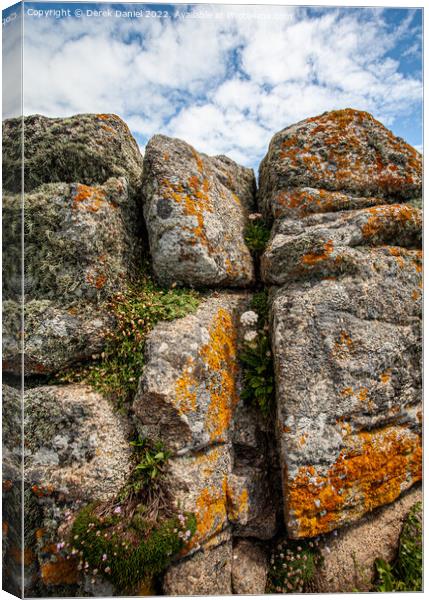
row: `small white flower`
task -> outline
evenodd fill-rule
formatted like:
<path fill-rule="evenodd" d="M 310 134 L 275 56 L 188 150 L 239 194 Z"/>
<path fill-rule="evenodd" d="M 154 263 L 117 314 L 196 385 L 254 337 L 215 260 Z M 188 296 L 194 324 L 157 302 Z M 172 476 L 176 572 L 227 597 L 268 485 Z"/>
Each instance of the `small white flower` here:
<path fill-rule="evenodd" d="M 257 331 L 253 330 L 249 330 L 251 331 L 247 331 L 244 335 L 244 340 L 247 342 L 251 342 L 256 338 L 258 334 Z"/>
<path fill-rule="evenodd" d="M 248 220 L 256 220 L 262 218 L 263 215 L 260 213 L 251 213 L 248 218 L 250 219 Z"/>
<path fill-rule="evenodd" d="M 240 322 L 245 326 L 251 326 L 257 324 L 258 320 L 258 316 L 256 312 L 252 311 L 247 311 L 242 314 L 240 318 Z"/>

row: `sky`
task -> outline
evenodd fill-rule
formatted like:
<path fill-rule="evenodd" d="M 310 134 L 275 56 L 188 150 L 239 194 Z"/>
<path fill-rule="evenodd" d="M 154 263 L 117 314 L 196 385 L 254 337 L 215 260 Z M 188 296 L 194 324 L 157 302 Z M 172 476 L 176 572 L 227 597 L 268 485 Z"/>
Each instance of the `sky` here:
<path fill-rule="evenodd" d="M 314 8 L 279 6 L 184 5 L 37 3 L 29 2 L 24 4 L 24 113 L 60 117 L 81 113 L 115 113 L 126 121 L 142 150 L 151 136 L 159 133 L 183 139 L 207 154 L 226 154 L 243 165 L 257 168 L 274 133 L 303 119 L 331 110 L 349 107 L 369 111 L 385 125 L 418 149 L 422 148 L 422 11 L 418 9 L 368 8 Z M 19 38 L 18 19 L 12 19 L 3 27 L 4 65 L 15 65 Z M 16 98 L 11 92 L 5 92 L 3 118 L 18 114 Z M 14 7 L 3 12 L 3 18 L 13 15 Z"/>

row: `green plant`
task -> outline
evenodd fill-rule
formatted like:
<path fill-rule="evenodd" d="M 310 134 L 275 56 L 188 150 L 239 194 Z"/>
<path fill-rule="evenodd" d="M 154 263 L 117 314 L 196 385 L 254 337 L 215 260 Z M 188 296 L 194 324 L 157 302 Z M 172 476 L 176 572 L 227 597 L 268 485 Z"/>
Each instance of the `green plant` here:
<path fill-rule="evenodd" d="M 244 347 L 240 355 L 240 360 L 243 367 L 243 381 L 242 398 L 257 406 L 264 416 L 268 416 L 273 406 L 274 384 L 274 374 L 270 343 L 267 333 L 259 332 L 255 340 L 249 343 L 245 343 Z"/>
<path fill-rule="evenodd" d="M 260 221 L 250 221 L 247 225 L 244 236 L 245 241 L 248 247 L 251 251 L 255 253 L 260 254 L 264 251 L 270 237 L 270 231 L 264 222 Z"/>
<path fill-rule="evenodd" d="M 145 361 L 144 352 L 146 338 L 151 329 L 160 321 L 169 321 L 183 317 L 197 309 L 200 300 L 197 292 L 181 288 L 165 289 L 156 285 L 149 276 L 144 275 L 139 281 L 124 292 L 115 296 L 109 307 L 116 319 L 116 329 L 109 337 L 103 352 L 94 362 L 87 367 L 71 370 L 58 376 L 60 381 L 85 381 L 98 391 L 107 395 L 116 401 L 119 408 L 133 399 Z"/>
<path fill-rule="evenodd" d="M 93 504 L 81 510 L 77 516 L 72 527 L 70 540 L 66 547 L 66 552 L 79 559 L 78 568 L 90 575 L 101 575 L 111 581 L 122 592 L 131 592 L 134 586 L 153 577 L 163 571 L 172 559 L 191 538 L 196 529 L 196 520 L 193 514 L 180 514 L 164 520 L 151 528 L 147 528 L 142 538 L 142 530 L 136 531 L 128 517 L 119 517 L 112 515 L 100 515 L 99 507 Z"/>
<path fill-rule="evenodd" d="M 312 591 L 312 586 L 317 569 L 321 563 L 322 559 L 318 545 L 318 540 L 297 540 L 285 539 L 276 545 L 271 555 L 269 569 L 266 593 L 291 593 Z"/>
<path fill-rule="evenodd" d="M 423 560 L 422 553 L 422 506 L 419 501 L 411 509 L 404 523 L 400 537 L 398 551 L 396 559 L 390 564 L 382 559 L 376 559 L 375 564 L 378 577 L 375 586 L 375 591 L 383 592 L 402 591 L 422 591 L 422 564 Z"/>
<path fill-rule="evenodd" d="M 269 312 L 269 298 L 268 293 L 266 289 L 262 289 L 254 294 L 251 301 L 250 305 L 253 310 L 257 313 L 258 317 L 258 327 L 262 328 L 266 326 L 268 322 Z"/>

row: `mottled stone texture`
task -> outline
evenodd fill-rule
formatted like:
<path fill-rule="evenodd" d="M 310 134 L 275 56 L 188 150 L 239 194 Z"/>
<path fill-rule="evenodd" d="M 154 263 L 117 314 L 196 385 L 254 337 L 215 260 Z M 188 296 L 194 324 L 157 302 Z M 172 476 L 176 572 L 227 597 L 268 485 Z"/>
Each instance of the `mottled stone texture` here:
<path fill-rule="evenodd" d="M 75 595 L 77 587 L 70 587 L 81 583 L 76 561 L 73 557 L 66 558 L 56 544 L 68 539 L 72 516 L 82 505 L 95 501 L 104 501 L 116 496 L 127 480 L 132 468 L 132 460 L 129 442 L 130 428 L 126 419 L 115 412 L 107 400 L 84 385 L 35 387 L 24 392 L 25 418 L 24 422 L 26 443 L 25 466 L 25 510 L 26 552 L 29 564 L 40 572 L 39 587 L 46 596 L 52 588 L 62 595 Z M 29 594 L 34 593 L 32 586 L 36 580 L 27 582 Z"/>
<path fill-rule="evenodd" d="M 290 537 L 310 537 L 354 522 L 377 507 L 391 502 L 421 477 L 421 248 L 421 210 L 403 201 L 421 195 L 421 164 L 420 155 L 367 114 L 346 109 L 304 121 L 275 135 L 260 170 L 262 206 L 275 220 L 271 238 L 261 262 L 262 276 L 267 283 L 284 286 L 272 290 L 272 340 L 277 386 L 277 423 L 282 471 L 286 523 Z"/>
<path fill-rule="evenodd" d="M 21 281 L 18 258 L 20 250 L 18 230 L 21 225 L 21 208 L 24 208 L 25 314 L 25 336 L 24 359 L 26 374 L 50 373 L 87 358 L 101 350 L 112 323 L 105 305 L 113 294 L 124 289 L 140 268 L 142 244 L 140 208 L 137 201 L 142 169 L 142 157 L 127 127 L 119 118 L 112 115 L 83 115 L 67 119 L 49 119 L 39 116 L 29 117 L 24 120 L 26 148 L 25 194 L 23 204 L 20 194 L 5 194 L 3 216 L 10 224 L 6 230 L 5 251 L 6 279 L 4 287 L 5 305 L 5 325 L 4 366 L 6 370 L 18 373 L 21 365 L 21 328 L 19 324 Z M 17 125 L 16 120 L 5 121 L 6 141 L 3 156 L 12 177 L 15 162 L 12 129 Z M 6 187 L 14 189 L 13 181 L 6 180 Z"/>
<path fill-rule="evenodd" d="M 318 573 L 315 585 L 317 592 L 326 593 L 369 592 L 373 590 L 373 584 L 375 573 L 374 563 L 376 559 L 382 559 L 392 564 L 396 557 L 399 539 L 404 522 L 409 512 L 414 505 L 422 500 L 422 489 L 418 487 L 407 492 L 400 498 L 390 505 L 381 508 L 368 515 L 354 525 L 341 529 L 336 535 L 330 534 L 324 541 L 322 548 L 323 561 Z"/>
<path fill-rule="evenodd" d="M 255 181 L 253 171 L 240 166 L 225 157 L 210 157 L 199 153 L 190 145 L 180 140 L 157 135 L 149 141 L 145 151 L 143 192 L 144 214 L 148 231 L 154 273 L 160 283 L 168 285 L 174 283 L 196 286 L 244 287 L 253 281 L 253 264 L 251 255 L 244 241 L 244 229 L 254 201 Z"/>
<path fill-rule="evenodd" d="M 233 545 L 232 578 L 232 588 L 234 594 L 245 595 L 261 595 L 265 594 L 268 570 L 268 562 L 266 550 L 259 544 L 253 540 L 240 539 Z"/>
<path fill-rule="evenodd" d="M 159 323 L 148 336 L 147 359 L 133 406 L 136 425 L 141 434 L 152 440 L 162 439 L 173 454 L 169 462 L 169 486 L 175 503 L 196 515 L 197 523 L 196 533 L 182 552 L 182 561 L 168 569 L 164 581 L 164 588 L 170 594 L 180 594 L 186 589 L 188 594 L 204 593 L 212 584 L 211 593 L 230 593 L 231 583 L 230 556 L 224 571 L 218 573 L 219 581 L 213 584 L 213 549 L 219 548 L 219 558 L 230 548 L 232 536 L 249 536 L 266 540 L 275 535 L 277 506 L 275 494 L 272 490 L 270 435 L 258 412 L 240 402 L 241 381 L 239 355 L 242 332 L 239 321 L 239 315 L 248 309 L 250 295 L 243 293 L 222 293 L 210 294 L 201 304 L 196 313 L 170 323 Z M 190 574 L 195 564 L 195 576 Z"/>
<path fill-rule="evenodd" d="M 326 113 L 300 122 L 277 133 L 270 142 L 268 152 L 260 165 L 259 194 L 261 206 L 267 214 L 275 216 L 289 215 L 291 211 L 320 212 L 305 207 L 311 202 L 320 202 L 324 213 L 329 205 L 329 210 L 337 210 L 349 205 L 344 193 L 359 197 L 350 208 L 363 203 L 380 203 L 367 198 L 373 196 L 404 200 L 421 197 L 422 165 L 421 155 L 412 147 L 394 135 L 368 113 L 350 109 Z M 315 193 L 315 198 L 309 201 L 307 187 L 323 190 Z M 325 192 L 340 192 L 344 195 L 330 194 Z"/>
<path fill-rule="evenodd" d="M 125 177 L 135 194 L 141 185 L 142 169 L 142 158 L 137 144 L 123 120 L 112 114 L 81 114 L 66 118 L 50 118 L 39 115 L 24 117 L 24 191 L 33 190 L 42 184 L 58 182 L 74 183 L 78 182 L 87 185 L 103 184 L 109 178 Z M 13 192 L 21 192 L 21 173 L 22 163 L 20 138 L 17 132 L 21 133 L 21 118 L 4 120 L 2 129 L 3 149 L 3 189 Z"/>

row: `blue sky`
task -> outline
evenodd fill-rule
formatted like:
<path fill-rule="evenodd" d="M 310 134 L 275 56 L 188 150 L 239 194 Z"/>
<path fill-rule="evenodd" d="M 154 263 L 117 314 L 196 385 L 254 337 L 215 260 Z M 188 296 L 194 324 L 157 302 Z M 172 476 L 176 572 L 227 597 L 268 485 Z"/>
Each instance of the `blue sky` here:
<path fill-rule="evenodd" d="M 421 9 L 322 8 L 250 6 L 38 3 L 25 3 L 25 107 L 25 114 L 39 113 L 49 116 L 64 116 L 85 112 L 113 112 L 125 119 L 143 150 L 149 138 L 158 132 L 184 139 L 207 154 L 226 154 L 243 164 L 256 168 L 275 132 L 302 119 L 333 109 L 352 107 L 368 111 L 408 142 L 421 149 L 422 137 L 422 13 Z M 119 11 L 161 11 L 162 16 L 124 16 Z M 11 102 L 6 108 L 4 116 L 12 116 L 14 109 Z M 53 12 L 61 9 L 70 11 L 64 16 Z M 111 11 L 102 15 L 93 14 L 97 10 Z"/>

